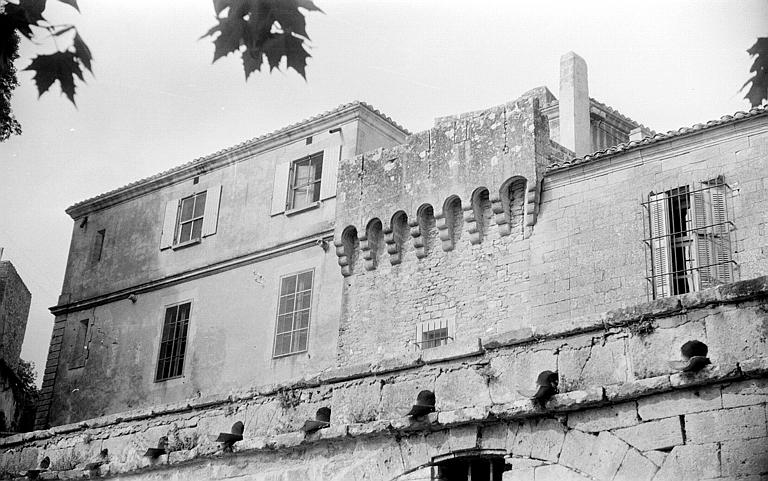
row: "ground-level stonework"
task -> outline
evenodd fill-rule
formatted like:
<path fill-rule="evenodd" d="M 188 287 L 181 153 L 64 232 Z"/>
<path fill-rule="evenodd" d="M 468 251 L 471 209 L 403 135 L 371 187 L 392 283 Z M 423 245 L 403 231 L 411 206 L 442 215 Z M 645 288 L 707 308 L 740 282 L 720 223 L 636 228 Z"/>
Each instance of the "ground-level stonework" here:
<path fill-rule="evenodd" d="M 48 457 L 50 465 L 40 479 L 70 479 L 97 477 L 127 479 L 354 480 L 435 479 L 439 470 L 473 458 L 500 459 L 505 470 L 494 479 L 513 480 L 619 479 L 638 480 L 766 479 L 768 469 L 768 278 L 762 277 L 679 297 L 664 299 L 583 318 L 555 320 L 544 329 L 511 331 L 466 344 L 454 343 L 417 354 L 331 370 L 291 382 L 108 416 L 1 439 L 0 470 L 3 478 L 21 477 Z M 697 374 L 674 373 L 666 361 L 679 357 L 679 345 L 693 338 L 708 343 L 712 365 Z M 561 392 L 540 408 L 520 394 L 543 369 L 559 370 Z M 436 395 L 436 412 L 415 420 L 405 416 L 421 389 L 431 389 Z M 212 438 L 238 420 L 245 424 L 244 439 L 228 454 Z M 321 407 L 331 407 L 331 427 L 306 435 L 300 428 Z M 168 437 L 170 453 L 153 459 L 143 454 L 163 436 Z"/>

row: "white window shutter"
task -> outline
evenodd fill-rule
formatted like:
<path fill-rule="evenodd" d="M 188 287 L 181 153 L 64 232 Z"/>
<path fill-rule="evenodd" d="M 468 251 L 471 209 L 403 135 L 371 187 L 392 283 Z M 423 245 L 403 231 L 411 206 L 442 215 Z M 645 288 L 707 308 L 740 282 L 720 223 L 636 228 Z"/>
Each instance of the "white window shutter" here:
<path fill-rule="evenodd" d="M 217 185 L 207 189 L 206 198 L 206 202 L 203 221 L 202 234 L 203 237 L 215 234 L 217 230 L 217 226 L 222 185 Z"/>
<path fill-rule="evenodd" d="M 695 243 L 696 261 L 695 266 L 698 273 L 699 285 L 699 289 L 705 289 L 711 287 L 715 284 L 712 275 L 712 264 L 714 263 L 712 257 L 712 243 L 713 239 L 711 202 L 709 192 L 700 190 L 693 192 L 693 216 L 695 224 L 695 234 L 692 236 Z"/>
<path fill-rule="evenodd" d="M 329 149 L 324 151 L 323 160 L 323 168 L 321 182 L 321 187 L 320 199 L 322 200 L 336 196 L 336 190 L 338 166 L 340 159 L 342 150 L 342 146 L 339 145 L 338 152 L 333 151 L 336 149 Z"/>
<path fill-rule="evenodd" d="M 286 210 L 286 206 L 288 190 L 290 164 L 289 162 L 279 163 L 276 167 L 273 186 L 272 198 L 271 215 L 278 214 Z"/>
<path fill-rule="evenodd" d="M 712 258 L 718 265 L 711 271 L 717 283 L 729 283 L 733 281 L 731 266 L 731 254 L 730 235 L 727 215 L 726 196 L 726 188 L 723 183 L 719 183 L 710 189 L 712 212 L 713 234 L 712 251 Z"/>
<path fill-rule="evenodd" d="M 178 199 L 173 199 L 175 200 L 168 201 L 166 205 L 161 239 L 160 250 L 170 248 L 173 244 L 177 218 L 178 205 L 179 203 Z"/>
<path fill-rule="evenodd" d="M 671 295 L 671 274 L 670 257 L 669 232 L 668 212 L 667 205 L 667 196 L 663 193 L 649 195 L 650 226 L 653 283 L 655 298 L 667 297 Z"/>

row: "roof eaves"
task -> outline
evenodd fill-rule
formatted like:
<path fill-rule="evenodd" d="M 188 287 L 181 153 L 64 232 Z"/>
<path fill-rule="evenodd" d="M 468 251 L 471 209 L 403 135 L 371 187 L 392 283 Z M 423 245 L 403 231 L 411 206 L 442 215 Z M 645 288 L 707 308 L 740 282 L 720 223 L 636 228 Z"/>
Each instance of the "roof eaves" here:
<path fill-rule="evenodd" d="M 239 143 L 235 145 L 195 159 L 172 168 L 87 199 L 78 202 L 67 208 L 65 212 L 74 218 L 81 208 L 99 201 L 153 182 L 159 182 L 163 179 L 172 175 L 207 163 L 213 160 L 222 158 L 229 155 L 233 155 L 255 145 L 262 143 L 314 123 L 335 115 L 358 109 L 363 108 L 374 114 L 405 134 L 409 136 L 411 132 L 388 116 L 369 104 L 361 101 L 353 101 L 276 130 Z"/>
<path fill-rule="evenodd" d="M 607 149 L 590 154 L 583 157 L 574 158 L 568 161 L 550 165 L 548 172 L 563 170 L 599 159 L 641 148 L 664 141 L 681 137 L 697 133 L 701 131 L 768 114 L 768 104 L 762 106 L 752 108 L 747 112 L 739 111 L 732 115 L 726 115 L 717 120 L 711 120 L 703 124 L 699 123 L 689 127 L 683 127 L 676 130 L 665 133 L 658 133 L 645 137 L 640 140 L 627 142 L 613 146 Z"/>

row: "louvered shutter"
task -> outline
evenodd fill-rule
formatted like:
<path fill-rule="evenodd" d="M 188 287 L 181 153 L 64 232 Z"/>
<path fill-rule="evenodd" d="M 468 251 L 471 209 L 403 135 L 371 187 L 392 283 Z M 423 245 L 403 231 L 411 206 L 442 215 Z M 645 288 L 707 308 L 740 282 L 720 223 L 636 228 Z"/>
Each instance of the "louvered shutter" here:
<path fill-rule="evenodd" d="M 669 228 L 667 202 L 667 196 L 663 193 L 655 194 L 651 193 L 649 199 L 652 267 L 654 298 L 667 297 L 671 295 L 671 283 L 670 274 L 671 270 L 670 261 Z"/>
<path fill-rule="evenodd" d="M 272 198 L 271 215 L 275 215 L 284 212 L 286 209 L 287 195 L 288 191 L 290 163 L 287 162 L 276 165 L 273 187 Z"/>
<path fill-rule="evenodd" d="M 203 237 L 215 234 L 217 230 L 217 225 L 222 185 L 217 185 L 206 190 L 206 202 L 203 220 L 202 235 Z"/>
<path fill-rule="evenodd" d="M 341 157 L 342 150 L 342 146 L 339 146 L 338 153 L 334 152 L 335 149 L 329 149 L 323 152 L 323 166 L 320 190 L 320 199 L 323 200 L 336 196 L 336 192 L 338 165 Z"/>
<path fill-rule="evenodd" d="M 170 248 L 174 242 L 174 237 L 177 220 L 177 214 L 179 202 L 177 198 L 173 200 L 169 201 L 166 204 L 160 248 L 163 249 Z"/>
<path fill-rule="evenodd" d="M 712 218 L 710 196 L 708 190 L 698 190 L 693 192 L 694 230 L 693 239 L 695 243 L 695 249 L 696 255 L 694 267 L 694 272 L 698 272 L 698 289 L 705 289 L 713 286 L 712 265 L 714 263 L 712 258 L 713 250 L 712 239 L 713 241 Z"/>
<path fill-rule="evenodd" d="M 713 231 L 713 241 L 712 239 L 713 253 L 712 258 L 717 264 L 712 273 L 714 280 L 718 283 L 729 283 L 733 281 L 731 269 L 731 254 L 730 235 L 727 215 L 726 186 L 721 182 L 710 189 L 711 199 Z"/>

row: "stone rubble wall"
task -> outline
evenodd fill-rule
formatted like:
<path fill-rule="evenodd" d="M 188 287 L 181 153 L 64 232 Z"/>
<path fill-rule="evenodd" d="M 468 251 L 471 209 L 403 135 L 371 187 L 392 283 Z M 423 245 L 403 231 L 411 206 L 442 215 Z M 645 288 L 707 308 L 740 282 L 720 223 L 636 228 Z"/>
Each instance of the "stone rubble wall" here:
<path fill-rule="evenodd" d="M 761 479 L 768 471 L 768 276 L 674 298 L 669 298 L 582 318 L 561 320 L 537 331 L 527 328 L 488 337 L 475 344 L 455 343 L 408 356 L 334 369 L 313 377 L 221 396 L 123 413 L 0 439 L 0 479 L 15 478 L 49 457 L 52 466 L 40 479 L 74 479 L 98 476 L 136 479 L 351 480 L 423 479 L 434 457 L 481 450 L 503 453 L 510 468 L 503 479 L 649 479 Z M 679 345 L 694 337 L 708 343 L 713 364 L 698 374 L 672 373 L 666 361 L 679 358 Z M 561 392 L 540 409 L 517 391 L 530 388 L 539 370 L 559 369 Z M 417 421 L 404 416 L 422 388 L 435 391 L 437 412 Z M 245 423 L 245 439 L 236 445 L 235 454 L 223 453 L 213 438 L 239 420 Z M 322 406 L 332 407 L 331 427 L 306 436 L 299 428 Z M 142 455 L 163 436 L 168 436 L 172 453 L 154 460 Z M 102 463 L 91 470 L 84 470 L 89 463 Z"/>

